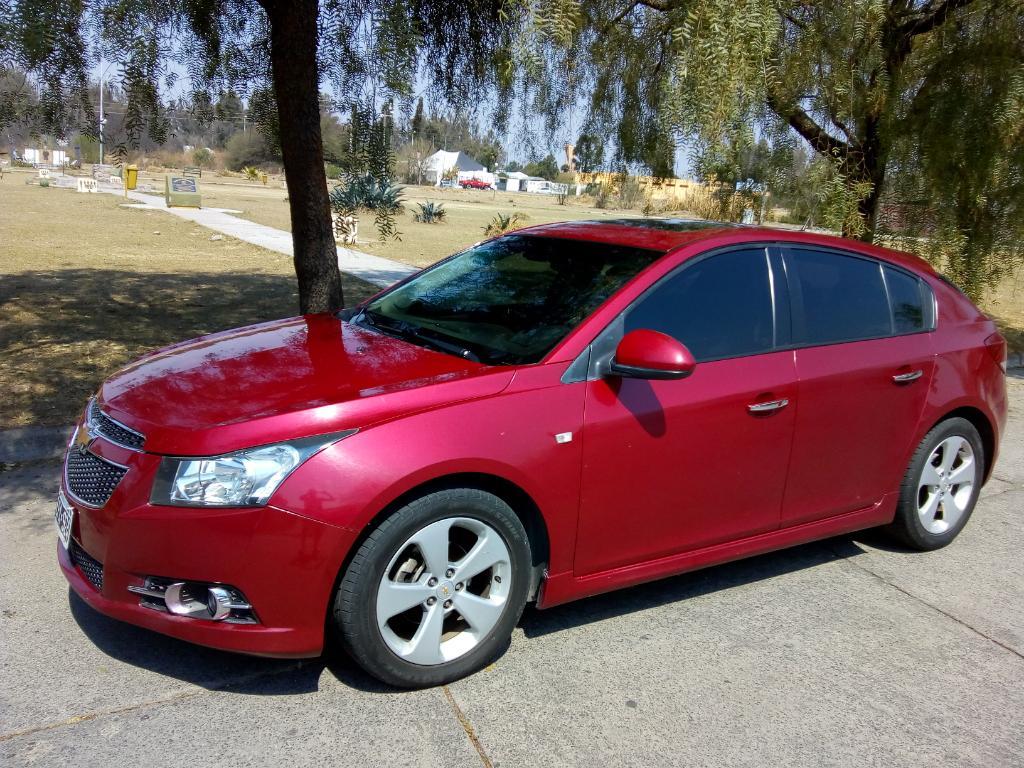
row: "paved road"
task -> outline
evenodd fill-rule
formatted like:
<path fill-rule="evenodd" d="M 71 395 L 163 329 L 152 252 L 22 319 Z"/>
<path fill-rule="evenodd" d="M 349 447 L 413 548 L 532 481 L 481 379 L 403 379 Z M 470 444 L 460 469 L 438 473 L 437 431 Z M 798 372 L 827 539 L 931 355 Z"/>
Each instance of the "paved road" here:
<path fill-rule="evenodd" d="M 58 468 L 52 461 L 0 473 L 0 765 L 149 766 L 203 765 L 344 766 L 826 766 L 1024 766 L 1024 378 L 1012 382 L 1012 415 L 1001 461 L 969 526 L 953 546 L 930 555 L 894 550 L 870 535 L 835 539 L 525 616 L 506 655 L 492 668 L 446 688 L 410 693 L 384 690 L 344 661 L 275 662 L 203 650 L 104 619 L 70 595 L 54 563 L 55 538 L 49 514 Z"/>

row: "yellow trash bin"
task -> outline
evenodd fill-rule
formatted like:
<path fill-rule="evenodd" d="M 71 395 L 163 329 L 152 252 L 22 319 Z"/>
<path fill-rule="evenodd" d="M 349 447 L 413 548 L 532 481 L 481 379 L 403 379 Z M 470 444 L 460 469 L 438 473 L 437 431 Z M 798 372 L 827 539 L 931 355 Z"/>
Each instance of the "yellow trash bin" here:
<path fill-rule="evenodd" d="M 131 164 L 125 167 L 125 172 L 124 185 L 127 190 L 133 190 L 137 188 L 138 172 L 138 168 L 136 164 Z"/>

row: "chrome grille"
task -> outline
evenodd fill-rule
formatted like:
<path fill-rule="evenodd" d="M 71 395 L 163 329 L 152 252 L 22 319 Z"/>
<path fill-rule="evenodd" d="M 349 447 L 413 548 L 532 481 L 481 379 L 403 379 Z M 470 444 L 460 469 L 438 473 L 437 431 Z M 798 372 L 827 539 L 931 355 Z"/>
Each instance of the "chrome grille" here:
<path fill-rule="evenodd" d="M 93 558 L 80 547 L 76 541 L 72 538 L 69 548 L 69 553 L 73 562 L 97 591 L 102 591 L 103 583 L 103 568 L 102 564 Z"/>
<path fill-rule="evenodd" d="M 91 507 L 101 507 L 106 504 L 116 487 L 127 471 L 127 469 L 107 461 L 87 451 L 82 451 L 73 446 L 68 451 L 65 466 L 65 478 L 68 492 L 78 501 Z"/>
<path fill-rule="evenodd" d="M 97 401 L 93 399 L 90 403 L 88 416 L 89 424 L 91 431 L 121 446 L 135 450 L 141 450 L 145 439 L 143 435 L 128 428 L 103 413 Z"/>

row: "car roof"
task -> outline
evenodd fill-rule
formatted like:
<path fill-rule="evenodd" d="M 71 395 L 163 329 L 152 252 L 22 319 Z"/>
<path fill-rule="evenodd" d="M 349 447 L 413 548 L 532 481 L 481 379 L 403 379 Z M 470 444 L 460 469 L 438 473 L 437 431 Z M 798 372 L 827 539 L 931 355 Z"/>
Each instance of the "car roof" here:
<path fill-rule="evenodd" d="M 597 220 L 582 220 L 543 224 L 516 230 L 512 234 L 592 241 L 655 250 L 666 253 L 699 241 L 709 241 L 708 246 L 737 244 L 747 242 L 767 242 L 816 245 L 873 256 L 918 272 L 936 274 L 934 268 L 926 261 L 918 256 L 877 246 L 860 241 L 816 232 L 761 226 L 749 226 L 723 222 L 676 218 L 639 217 L 635 218 L 622 217 Z"/>

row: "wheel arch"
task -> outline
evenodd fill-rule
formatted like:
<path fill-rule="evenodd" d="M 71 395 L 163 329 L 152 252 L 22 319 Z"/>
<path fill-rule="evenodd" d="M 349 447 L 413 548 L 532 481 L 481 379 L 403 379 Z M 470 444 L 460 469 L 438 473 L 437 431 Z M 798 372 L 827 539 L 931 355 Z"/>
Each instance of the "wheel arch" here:
<path fill-rule="evenodd" d="M 994 466 L 996 443 L 995 429 L 991 420 L 981 409 L 973 406 L 960 406 L 945 413 L 931 424 L 926 432 L 930 432 L 937 425 L 952 418 L 963 418 L 972 424 L 977 430 L 982 440 L 985 461 L 983 482 L 987 482 Z"/>

